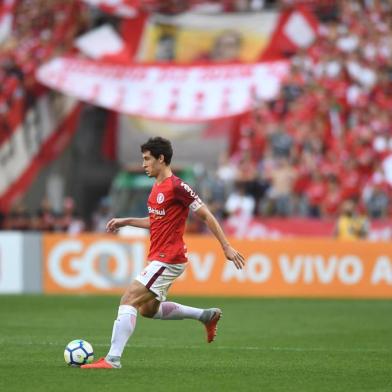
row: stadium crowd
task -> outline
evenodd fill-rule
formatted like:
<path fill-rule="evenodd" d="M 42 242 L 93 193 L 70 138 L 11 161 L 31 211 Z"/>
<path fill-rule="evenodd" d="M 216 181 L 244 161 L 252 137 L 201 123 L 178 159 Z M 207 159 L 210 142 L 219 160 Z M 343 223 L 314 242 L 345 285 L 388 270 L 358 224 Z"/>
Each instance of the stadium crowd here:
<path fill-rule="evenodd" d="M 86 224 L 82 217 L 78 214 L 74 200 L 70 197 L 65 197 L 60 210 L 56 211 L 52 206 L 48 198 L 42 199 L 38 210 L 33 212 L 28 209 L 24 203 L 20 202 L 13 206 L 9 214 L 5 215 L 2 220 L 2 228 L 5 230 L 32 231 L 59 232 L 65 232 L 70 234 L 74 234 L 82 232 L 86 230 Z"/>
<path fill-rule="evenodd" d="M 230 150 L 220 158 L 216 172 L 202 175 L 198 180 L 199 192 L 219 217 L 224 218 L 234 214 L 243 214 L 249 216 L 294 216 L 337 218 L 344 201 L 352 199 L 358 210 L 372 218 L 383 218 L 391 215 L 392 188 L 382 163 L 385 158 L 392 155 L 392 2 L 378 0 L 350 1 L 339 2 L 338 12 L 331 13 L 332 17 L 321 22 L 319 36 L 312 46 L 290 57 L 290 71 L 283 84 L 278 98 L 271 102 L 255 101 L 254 109 L 241 117 L 240 126 L 232 133 Z M 78 11 L 80 4 L 77 0 L 68 2 L 35 0 L 24 0 L 17 9 L 15 22 L 16 32 L 0 49 L 0 144 L 10 133 L 40 92 L 34 78 L 34 72 L 38 65 L 56 53 L 71 49 L 75 35 L 88 23 Z M 54 212 L 47 200 L 43 200 L 37 213 L 29 211 L 19 202 L 0 223 L 3 229 L 79 232 L 88 229 L 103 231 L 105 222 L 111 212 L 108 199 L 100 203 L 95 214 L 86 222 L 76 213 L 75 202 L 69 198 L 65 198 L 62 210 Z M 242 4 L 248 11 L 264 2 L 237 2 L 236 12 Z"/>
<path fill-rule="evenodd" d="M 33 108 L 37 98 L 42 94 L 44 87 L 36 83 L 35 72 L 38 67 L 47 60 L 57 54 L 71 50 L 75 36 L 85 27 L 86 21 L 80 11 L 80 2 L 73 0 L 65 2 L 57 0 L 24 0 L 15 2 L 13 26 L 13 33 L 0 43 L 0 146 L 5 140 L 10 141 L 8 150 L 1 155 L 0 159 L 7 159 L 7 154 L 13 154 L 13 141 L 12 134 L 19 124 L 25 127 L 29 126 L 28 121 L 34 121 L 34 115 L 27 118 L 26 114 L 29 109 Z M 22 202 L 17 202 L 6 216 L 0 215 L 0 228 L 10 230 L 77 230 L 78 225 L 73 223 L 81 220 L 71 218 L 70 207 L 65 207 L 61 213 L 54 213 L 47 202 L 41 202 L 41 206 L 37 212 L 29 211 Z M 64 202 L 65 206 L 70 203 L 68 197 Z"/>
<path fill-rule="evenodd" d="M 83 14 L 79 12 L 80 8 L 79 2 L 75 0 L 65 2 L 57 0 L 26 0 L 17 2 L 15 6 L 13 34 L 0 44 L 0 144 L 8 137 L 24 117 L 27 110 L 33 106 L 36 98 L 42 91 L 43 87 L 37 84 L 35 77 L 35 71 L 43 62 L 55 55 L 68 50 L 72 48 L 74 37 L 84 25 Z"/>
<path fill-rule="evenodd" d="M 238 131 L 233 136 L 232 151 L 229 159 L 222 159 L 217 175 L 226 186 L 233 189 L 224 208 L 232 213 L 238 206 L 245 214 L 290 216 L 297 215 L 316 217 L 336 217 L 344 200 L 353 199 L 360 209 L 373 218 L 385 217 L 391 213 L 392 192 L 382 162 L 392 151 L 392 3 L 384 1 L 341 1 L 337 19 L 321 23 L 319 39 L 307 50 L 296 54 L 290 59 L 291 70 L 281 89 L 278 99 L 272 102 L 258 102 L 252 112 L 244 117 Z"/>

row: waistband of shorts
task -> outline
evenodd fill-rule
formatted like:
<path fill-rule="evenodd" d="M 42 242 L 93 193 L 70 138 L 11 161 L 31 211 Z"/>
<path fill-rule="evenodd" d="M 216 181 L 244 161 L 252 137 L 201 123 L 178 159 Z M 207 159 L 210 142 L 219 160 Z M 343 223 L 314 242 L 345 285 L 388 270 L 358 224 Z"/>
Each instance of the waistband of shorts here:
<path fill-rule="evenodd" d="M 158 260 L 152 259 L 154 260 L 147 260 L 149 263 L 154 262 L 156 262 L 168 265 L 184 265 L 188 263 L 188 260 L 181 262 L 171 262 Z"/>

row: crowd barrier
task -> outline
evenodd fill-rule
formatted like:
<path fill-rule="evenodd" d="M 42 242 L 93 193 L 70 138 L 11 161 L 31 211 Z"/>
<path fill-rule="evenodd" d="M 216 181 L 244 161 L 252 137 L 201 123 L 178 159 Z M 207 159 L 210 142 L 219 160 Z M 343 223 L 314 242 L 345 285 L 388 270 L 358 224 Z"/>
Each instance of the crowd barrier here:
<path fill-rule="evenodd" d="M 189 236 L 185 239 L 188 246 L 189 264 L 185 272 L 175 283 L 170 291 L 170 295 L 241 296 L 261 296 L 352 298 L 392 298 L 392 244 L 387 242 L 349 241 L 339 241 L 332 239 L 295 239 L 255 241 L 245 240 L 233 241 L 233 245 L 242 252 L 247 262 L 243 270 L 236 270 L 231 262 L 226 262 L 219 244 L 212 236 Z M 124 238 L 113 235 L 88 234 L 77 236 L 67 236 L 60 234 L 45 234 L 35 237 L 36 245 L 30 247 L 26 253 L 26 235 L 0 233 L 1 263 L 9 267 L 0 267 L 8 272 L 7 282 L 0 277 L 0 292 L 10 291 L 10 282 L 16 282 L 12 292 L 37 290 L 50 294 L 74 294 L 79 293 L 110 294 L 120 294 L 133 277 L 143 270 L 149 245 L 148 238 Z M 11 279 L 12 274 L 35 280 L 35 285 L 31 281 L 25 288 L 23 279 Z M 10 267 L 17 260 L 18 268 L 27 269 L 18 274 Z M 30 262 L 40 271 L 32 275 Z M 3 238 L 12 235 L 12 241 Z M 42 281 L 36 282 L 42 276 Z"/>

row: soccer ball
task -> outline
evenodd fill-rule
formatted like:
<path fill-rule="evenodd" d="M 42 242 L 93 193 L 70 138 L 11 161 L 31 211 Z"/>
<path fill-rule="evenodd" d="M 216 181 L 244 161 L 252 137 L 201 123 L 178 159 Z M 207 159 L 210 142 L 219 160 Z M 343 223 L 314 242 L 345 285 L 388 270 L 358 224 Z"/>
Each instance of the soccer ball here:
<path fill-rule="evenodd" d="M 94 353 L 91 344 L 84 340 L 77 339 L 79 340 L 74 340 L 69 343 L 66 347 L 64 351 L 64 357 L 65 361 L 68 365 L 76 367 L 80 366 L 84 364 L 91 363 L 94 359 Z"/>

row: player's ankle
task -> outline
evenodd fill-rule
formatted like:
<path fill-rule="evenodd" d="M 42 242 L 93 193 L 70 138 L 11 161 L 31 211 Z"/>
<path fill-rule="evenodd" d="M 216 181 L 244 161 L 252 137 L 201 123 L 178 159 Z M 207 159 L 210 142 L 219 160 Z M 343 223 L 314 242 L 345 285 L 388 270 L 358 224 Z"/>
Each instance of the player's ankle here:
<path fill-rule="evenodd" d="M 203 323 L 207 323 L 211 317 L 211 314 L 210 309 L 204 309 L 199 318 L 199 322 L 200 321 Z"/>
<path fill-rule="evenodd" d="M 116 356 L 108 355 L 105 357 L 105 361 L 112 365 L 113 367 L 117 368 L 121 368 L 121 358 L 120 356 Z"/>

